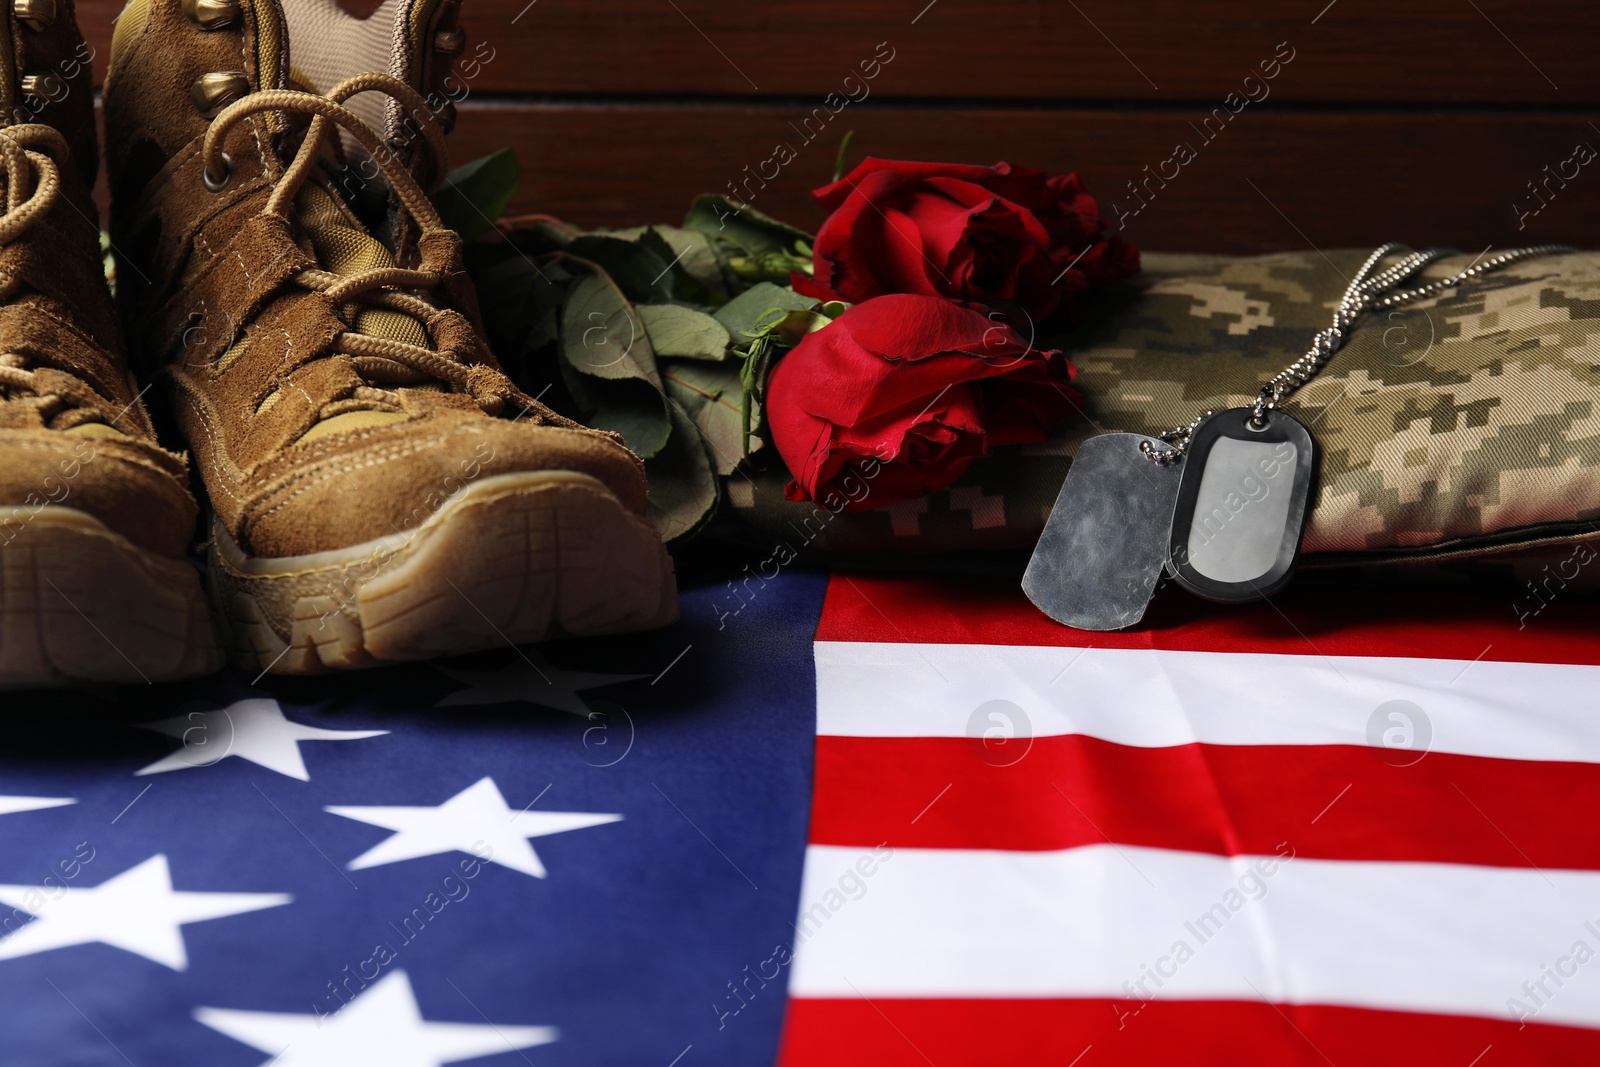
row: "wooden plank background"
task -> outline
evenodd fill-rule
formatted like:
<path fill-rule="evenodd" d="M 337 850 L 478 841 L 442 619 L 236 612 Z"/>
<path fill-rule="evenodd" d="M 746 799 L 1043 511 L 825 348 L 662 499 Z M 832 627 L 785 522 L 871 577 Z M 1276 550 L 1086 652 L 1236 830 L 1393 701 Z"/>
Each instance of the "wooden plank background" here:
<path fill-rule="evenodd" d="M 513 210 L 550 212 L 586 226 L 676 221 L 697 192 L 741 190 L 761 209 L 810 227 L 821 219 L 807 191 L 829 179 L 841 134 L 856 131 L 852 160 L 863 156 L 1013 162 L 1081 172 L 1105 213 L 1145 248 L 1244 251 L 1361 245 L 1392 239 L 1470 249 L 1546 240 L 1600 245 L 1600 165 L 1570 162 L 1580 141 L 1600 150 L 1600 8 L 1590 0 L 1265 1 L 1261 0 L 804 0 L 467 0 L 462 17 L 475 55 L 452 151 L 459 162 L 508 143 L 516 147 L 526 178 Z M 102 58 L 119 3 L 85 0 L 79 20 Z M 757 176 L 782 143 L 796 154 L 769 182 Z M 1165 163 L 1181 143 L 1195 156 L 1180 168 Z"/>

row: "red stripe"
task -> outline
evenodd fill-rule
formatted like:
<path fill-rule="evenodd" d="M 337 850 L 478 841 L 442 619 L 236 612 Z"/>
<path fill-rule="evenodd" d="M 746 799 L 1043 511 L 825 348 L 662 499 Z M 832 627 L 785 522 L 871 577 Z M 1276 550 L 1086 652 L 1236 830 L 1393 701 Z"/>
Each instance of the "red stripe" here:
<path fill-rule="evenodd" d="M 945 577 L 935 580 L 836 575 L 830 581 L 819 624 L 817 640 L 1135 648 L 1312 655 L 1409 657 L 1556 663 L 1600 664 L 1600 612 L 1576 593 L 1555 593 L 1541 611 L 1533 595 L 1470 596 L 1438 590 L 1350 589 L 1301 581 L 1268 603 L 1221 605 L 1203 602 L 1174 589 L 1164 590 L 1138 628 L 1119 633 L 1089 633 L 1056 624 L 1028 602 L 1015 581 Z"/>
<path fill-rule="evenodd" d="M 1150 1067 L 1169 1063 L 1192 1067 L 1236 1067 L 1241 1064 L 1287 1067 L 1450 1065 L 1460 1067 L 1559 1067 L 1600 1062 L 1600 1032 L 1503 1020 L 1320 1006 L 1277 1006 L 1262 1002 L 1191 1001 L 1117 1002 L 1106 1000 L 871 1000 L 791 999 L 778 1067 L 1010 1067 Z"/>
<path fill-rule="evenodd" d="M 1600 820 L 1564 817 L 1562 813 L 1600 811 L 1600 765 L 1502 760 L 1433 752 L 1408 767 L 1385 763 L 1385 752 L 1364 746 L 1238 746 L 1199 744 L 1140 749 L 1078 734 L 1040 737 L 1009 767 L 989 764 L 970 738 L 818 737 L 811 842 L 830 845 L 1019 850 L 1045 850 L 1111 842 L 1219 854 L 1271 854 L 1285 841 L 1298 855 L 1337 859 L 1425 861 L 1520 867 L 1600 869 Z"/>

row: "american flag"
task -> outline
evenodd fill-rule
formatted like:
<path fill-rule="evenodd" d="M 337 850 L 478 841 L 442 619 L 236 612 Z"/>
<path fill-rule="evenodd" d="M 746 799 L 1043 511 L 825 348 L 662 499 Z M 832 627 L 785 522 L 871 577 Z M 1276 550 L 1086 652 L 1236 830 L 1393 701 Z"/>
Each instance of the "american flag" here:
<path fill-rule="evenodd" d="M 1528 616 L 1497 595 L 1302 584 L 1270 603 L 1229 609 L 1164 595 L 1137 633 L 1081 634 L 1044 620 L 1009 582 L 790 573 L 687 590 L 682 623 L 659 633 L 508 649 L 443 662 L 301 680 L 224 675 L 183 686 L 6 696 L 0 767 L 0 1066 L 629 1065 L 1073 1065 L 1177 1063 L 1558 1065 L 1600 1062 L 1600 732 L 1600 620 L 1575 597 Z"/>

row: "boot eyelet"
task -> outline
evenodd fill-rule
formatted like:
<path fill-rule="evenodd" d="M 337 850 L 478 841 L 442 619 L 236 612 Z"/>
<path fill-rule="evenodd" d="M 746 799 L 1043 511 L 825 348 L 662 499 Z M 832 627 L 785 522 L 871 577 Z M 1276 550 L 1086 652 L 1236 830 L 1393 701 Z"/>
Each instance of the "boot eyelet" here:
<path fill-rule="evenodd" d="M 466 35 L 464 31 L 458 28 L 437 31 L 434 38 L 434 51 L 438 54 L 451 58 L 459 57 L 465 50 L 466 44 Z"/>
<path fill-rule="evenodd" d="M 223 152 L 221 156 L 224 169 L 221 178 L 213 178 L 208 169 L 203 166 L 201 176 L 203 184 L 207 191 L 213 194 L 220 193 L 226 186 L 230 180 L 234 169 L 234 161 L 230 154 Z"/>
<path fill-rule="evenodd" d="M 18 82 L 22 95 L 47 102 L 57 101 L 65 96 L 65 83 L 56 75 L 49 72 L 42 73 L 25 73 Z"/>
<path fill-rule="evenodd" d="M 43 32 L 56 18 L 57 11 L 56 0 L 13 0 L 13 14 L 19 22 L 34 32 Z"/>
<path fill-rule="evenodd" d="M 239 0 L 181 0 L 184 13 L 189 20 L 204 31 L 214 31 L 227 28 L 239 22 L 241 14 Z"/>
<path fill-rule="evenodd" d="M 191 101 L 205 118 L 213 118 L 229 105 L 250 92 L 250 81 L 243 71 L 218 71 L 204 74 L 195 80 L 191 87 Z"/>

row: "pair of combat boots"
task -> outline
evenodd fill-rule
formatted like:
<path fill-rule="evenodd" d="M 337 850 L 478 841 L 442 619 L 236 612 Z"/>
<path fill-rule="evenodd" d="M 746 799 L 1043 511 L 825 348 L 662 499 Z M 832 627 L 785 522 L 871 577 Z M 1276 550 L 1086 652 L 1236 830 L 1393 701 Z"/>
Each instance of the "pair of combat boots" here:
<path fill-rule="evenodd" d="M 345 15 L 331 0 L 131 0 L 116 24 L 103 100 L 120 323 L 108 291 L 91 187 L 97 164 L 90 58 L 68 0 L 8 0 L 0 29 L 0 148 L 5 200 L 0 218 L 0 686 L 155 681 L 208 673 L 228 658 L 246 671 L 317 672 L 537 640 L 555 630 L 582 634 L 652 628 L 677 614 L 671 563 L 646 516 L 643 467 L 615 436 L 577 426 L 518 390 L 487 351 L 458 236 L 443 226 L 427 193 L 445 174 L 443 135 L 453 115 L 437 93 L 463 43 L 454 0 L 389 0 L 365 21 Z M 188 556 L 199 515 L 184 455 L 162 446 L 143 402 L 152 387 L 193 459 L 208 502 L 209 599 Z"/>

